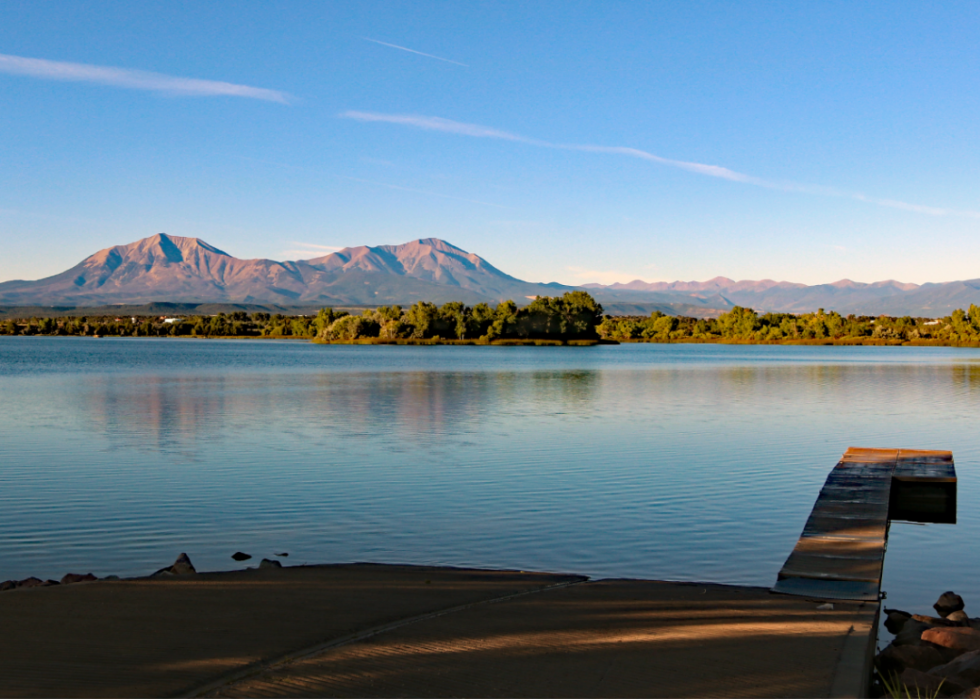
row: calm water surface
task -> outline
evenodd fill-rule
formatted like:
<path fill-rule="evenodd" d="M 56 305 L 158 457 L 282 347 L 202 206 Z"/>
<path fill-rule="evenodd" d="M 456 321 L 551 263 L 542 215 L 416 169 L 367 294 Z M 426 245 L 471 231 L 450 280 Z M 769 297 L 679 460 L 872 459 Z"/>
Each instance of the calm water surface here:
<path fill-rule="evenodd" d="M 280 342 L 0 337 L 0 578 L 59 577 L 67 571 L 146 575 L 186 551 L 200 570 L 234 568 L 230 554 L 239 549 L 260 557 L 288 550 L 290 563 L 376 561 L 568 571 L 595 575 L 770 585 L 797 538 L 826 475 L 848 445 L 952 449 L 960 481 L 958 525 L 893 525 L 883 586 L 892 605 L 924 609 L 946 588 L 980 605 L 980 560 L 977 556 L 980 440 L 980 351 L 964 349 L 631 345 L 589 348 L 357 347 Z"/>

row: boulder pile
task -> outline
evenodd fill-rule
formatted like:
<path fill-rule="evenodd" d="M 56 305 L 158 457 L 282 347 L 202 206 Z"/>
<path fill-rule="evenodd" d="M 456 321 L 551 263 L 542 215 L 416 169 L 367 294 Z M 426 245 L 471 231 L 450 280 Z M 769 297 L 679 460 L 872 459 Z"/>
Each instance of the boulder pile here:
<path fill-rule="evenodd" d="M 963 598 L 951 591 L 942 594 L 933 606 L 939 616 L 918 615 L 898 610 L 885 609 L 885 628 L 896 636 L 876 657 L 875 665 L 886 692 L 901 696 L 944 697 L 967 697 L 971 699 L 980 699 L 980 618 L 972 618 L 964 611 L 965 605 Z"/>

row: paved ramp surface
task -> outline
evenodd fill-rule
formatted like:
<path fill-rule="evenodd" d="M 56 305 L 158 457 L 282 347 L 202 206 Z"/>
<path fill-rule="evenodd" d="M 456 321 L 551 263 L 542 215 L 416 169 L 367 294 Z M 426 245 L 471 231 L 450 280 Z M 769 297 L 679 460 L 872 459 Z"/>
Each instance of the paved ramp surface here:
<path fill-rule="evenodd" d="M 822 602 L 773 594 L 762 588 L 615 580 L 584 583 L 572 576 L 392 566 L 355 565 L 312 567 L 202 575 L 183 579 L 101 582 L 0 593 L 0 695 L 7 696 L 489 696 L 854 696 L 860 691 L 866 650 L 873 637 L 877 603 L 835 603 L 833 611 L 817 609 Z"/>

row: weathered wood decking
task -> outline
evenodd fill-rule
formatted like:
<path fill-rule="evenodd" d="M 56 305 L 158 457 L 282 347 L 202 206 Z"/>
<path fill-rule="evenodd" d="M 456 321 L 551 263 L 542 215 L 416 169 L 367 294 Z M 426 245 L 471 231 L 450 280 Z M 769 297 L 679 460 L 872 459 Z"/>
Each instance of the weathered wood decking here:
<path fill-rule="evenodd" d="M 799 540 L 780 572 L 773 592 L 829 599 L 879 600 L 881 576 L 890 520 L 955 523 L 956 507 L 956 476 L 951 452 L 941 451 L 853 448 L 848 449 L 827 478 Z"/>

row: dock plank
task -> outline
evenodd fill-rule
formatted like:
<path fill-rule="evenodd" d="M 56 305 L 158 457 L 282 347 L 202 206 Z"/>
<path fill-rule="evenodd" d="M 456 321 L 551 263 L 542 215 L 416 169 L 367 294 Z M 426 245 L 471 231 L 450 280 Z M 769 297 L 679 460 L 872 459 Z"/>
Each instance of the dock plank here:
<path fill-rule="evenodd" d="M 878 600 L 880 593 L 881 575 L 891 518 L 908 519 L 912 521 L 955 522 L 956 494 L 956 476 L 952 453 L 948 451 L 850 447 L 828 475 L 808 518 L 800 538 L 781 569 L 772 591 L 786 594 L 833 599 Z"/>
<path fill-rule="evenodd" d="M 786 576 L 853 581 L 880 582 L 883 560 L 883 555 L 875 558 L 859 558 L 816 555 L 795 550 L 790 555 L 783 567 L 782 574 Z"/>

